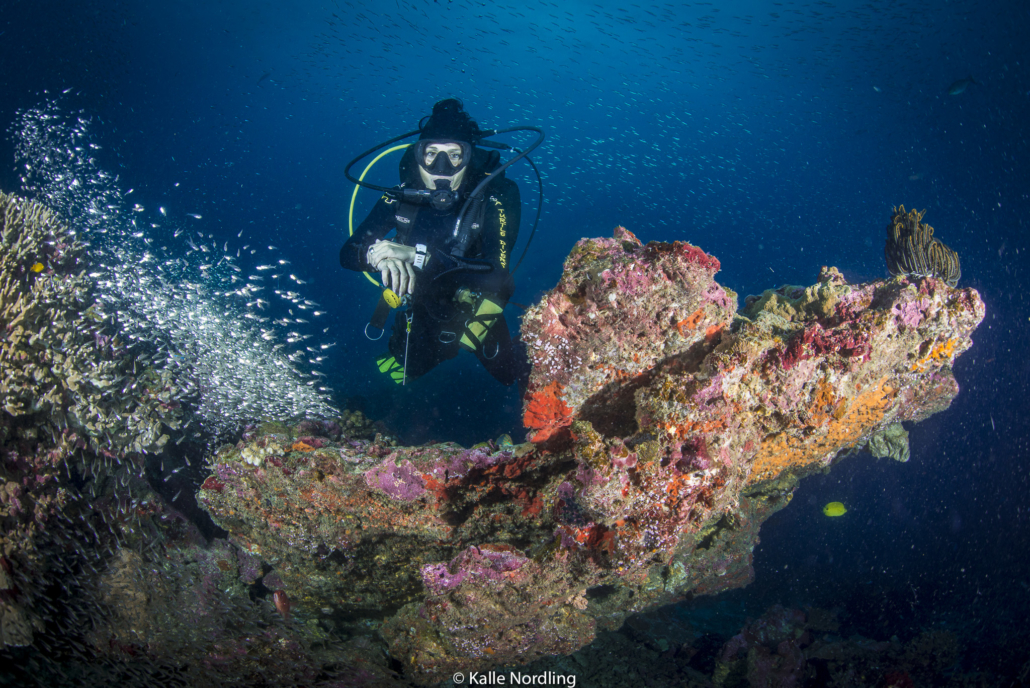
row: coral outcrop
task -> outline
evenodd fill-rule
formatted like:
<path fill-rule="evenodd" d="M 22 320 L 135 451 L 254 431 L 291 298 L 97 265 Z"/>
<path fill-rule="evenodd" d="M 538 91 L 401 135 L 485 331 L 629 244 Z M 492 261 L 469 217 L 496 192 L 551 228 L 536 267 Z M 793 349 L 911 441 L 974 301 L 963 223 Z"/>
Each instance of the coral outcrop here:
<path fill-rule="evenodd" d="M 959 389 L 950 368 L 985 313 L 974 289 L 953 289 L 935 275 L 849 285 L 834 268 L 824 268 L 813 286 L 783 286 L 747 300 L 739 313 L 736 295 L 713 281 L 720 262 L 687 242 L 643 244 L 621 227 L 612 239 L 582 239 L 569 255 L 559 285 L 524 315 L 523 334 L 534 363 L 523 410 L 530 441 L 512 448 L 485 443 L 469 450 L 450 443 L 398 448 L 380 437 L 356 437 L 328 424 L 262 427 L 236 445 L 221 448 L 198 498 L 239 547 L 273 566 L 263 585 L 288 595 L 296 622 L 379 629 L 408 677 L 427 684 L 466 671 L 571 652 L 591 641 L 598 629 L 617 629 L 630 614 L 696 595 L 711 594 L 745 585 L 752 579 L 751 554 L 762 521 L 789 502 L 798 480 L 861 446 L 903 460 L 909 454 L 899 423 L 919 420 L 946 408 Z M 774 656 L 757 651 L 766 673 L 797 674 L 805 659 L 792 653 Z"/>
<path fill-rule="evenodd" d="M 173 674 L 188 682 L 311 683 L 345 677 L 358 685 L 389 685 L 398 680 L 369 642 L 376 630 L 410 680 L 433 683 L 454 673 L 573 653 L 635 612 L 744 585 L 752 579 L 751 554 L 762 521 L 787 504 L 799 479 L 858 449 L 904 461 L 909 456 L 905 423 L 945 409 L 958 389 L 950 368 L 984 314 L 976 291 L 952 289 L 933 275 L 851 285 L 830 267 L 811 286 L 784 286 L 747 299 L 738 313 L 736 295 L 715 282 L 719 261 L 686 242 L 643 244 L 621 227 L 612 239 L 582 240 L 570 254 L 560 283 L 526 314 L 522 330 L 534 364 L 523 407 L 529 442 L 517 445 L 399 447 L 355 412 L 333 419 L 248 426 L 237 444 L 219 448 L 197 497 L 230 538 L 207 541 L 147 484 L 148 453 L 168 451 L 181 426 L 181 389 L 142 344 L 120 341 L 118 319 L 94 294 L 83 245 L 41 205 L 2 195 L 0 274 L 0 640 L 0 653 L 54 646 L 52 655 L 92 657 L 77 669 L 110 679 L 130 657 L 134 680 Z M 816 661 L 809 646 L 755 631 L 720 656 L 727 675 L 800 676 Z"/>

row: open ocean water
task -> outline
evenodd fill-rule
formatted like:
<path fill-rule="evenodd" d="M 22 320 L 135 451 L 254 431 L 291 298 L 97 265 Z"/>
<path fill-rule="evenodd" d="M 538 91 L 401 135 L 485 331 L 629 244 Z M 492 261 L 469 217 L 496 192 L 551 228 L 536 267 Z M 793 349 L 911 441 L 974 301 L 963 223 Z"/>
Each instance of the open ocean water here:
<path fill-rule="evenodd" d="M 988 674 L 995 685 L 1030 685 L 1030 404 L 1030 144 L 1030 5 L 1024 2 L 929 1 L 631 2 L 420 0 L 275 2 L 182 2 L 3 0 L 0 21 L 0 190 L 49 201 L 103 257 L 107 291 L 131 301 L 127 323 L 166 317 L 169 348 L 192 351 L 212 392 L 202 433 L 231 432 L 253 414 L 359 409 L 407 444 L 451 440 L 467 446 L 508 433 L 523 438 L 518 389 L 502 387 L 467 353 L 402 388 L 383 378 L 373 364 L 385 341 L 371 342 L 362 334 L 379 294 L 362 276 L 339 268 L 352 190 L 343 167 L 360 152 L 415 127 L 439 99 L 458 96 L 482 128 L 538 125 L 548 136 L 532 156 L 544 180 L 539 230 L 517 275 L 514 302 L 530 305 L 558 281 L 565 256 L 580 237 L 609 236 L 618 224 L 647 240 L 688 240 L 721 260 L 718 281 L 743 296 L 782 284 L 812 284 L 822 265 L 837 266 L 852 283 L 887 277 L 882 245 L 892 205 L 918 208 L 963 262 L 960 286 L 977 288 L 987 306 L 986 318 L 954 369 L 962 391 L 948 410 L 910 428 L 912 458 L 905 464 L 861 456 L 802 483 L 791 505 L 764 524 L 750 587 L 681 604 L 672 612 L 683 622 L 725 640 L 772 605 L 834 609 L 849 633 L 881 640 L 946 629 L 959 641 L 952 674 Z M 531 167 L 519 162 L 507 172 L 522 189 L 521 254 L 539 201 Z M 387 157 L 369 176 L 386 187 L 396 183 L 396 157 Z M 0 686 L 18 681 L 17 657 L 0 651 Z M 378 196 L 366 189 L 358 193 L 353 223 L 363 220 Z M 821 508 L 833 500 L 848 505 L 845 518 L 826 518 Z M 264 291 L 243 291 L 248 275 L 256 275 Z M 513 133 L 503 140 L 525 147 L 533 138 Z M 518 306 L 509 306 L 509 323 L 516 332 Z M 240 273 L 218 258 L 236 255 Z M 284 348 L 261 347 L 274 335 Z"/>

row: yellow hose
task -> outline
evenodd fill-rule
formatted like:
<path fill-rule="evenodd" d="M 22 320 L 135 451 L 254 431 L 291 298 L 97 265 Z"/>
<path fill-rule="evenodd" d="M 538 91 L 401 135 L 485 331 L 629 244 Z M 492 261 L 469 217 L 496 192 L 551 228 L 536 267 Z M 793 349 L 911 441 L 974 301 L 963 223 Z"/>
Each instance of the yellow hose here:
<path fill-rule="evenodd" d="M 358 180 L 363 181 L 366 175 L 376 162 L 386 155 L 394 151 L 406 148 L 413 144 L 403 144 L 389 148 L 378 155 L 368 164 L 360 176 Z M 350 204 L 349 213 L 349 235 L 353 237 L 353 215 L 356 198 L 360 186 L 355 184 Z M 363 272 L 364 276 L 377 287 L 381 288 L 380 283 L 375 280 L 368 272 Z"/>

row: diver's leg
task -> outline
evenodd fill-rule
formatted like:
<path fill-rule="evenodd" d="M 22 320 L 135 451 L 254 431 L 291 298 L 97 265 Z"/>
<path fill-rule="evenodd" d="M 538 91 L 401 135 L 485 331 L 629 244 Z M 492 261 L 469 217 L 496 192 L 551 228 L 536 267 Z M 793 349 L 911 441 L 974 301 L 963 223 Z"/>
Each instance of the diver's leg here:
<path fill-rule="evenodd" d="M 443 361 L 455 357 L 459 350 L 457 342 L 452 336 L 448 341 L 441 341 L 439 324 L 430 317 L 426 312 L 416 308 L 413 313 L 410 340 L 406 341 L 407 337 L 407 320 L 404 312 L 398 313 L 390 343 L 390 350 L 402 367 L 407 360 L 406 378 L 409 381 L 424 375 Z"/>

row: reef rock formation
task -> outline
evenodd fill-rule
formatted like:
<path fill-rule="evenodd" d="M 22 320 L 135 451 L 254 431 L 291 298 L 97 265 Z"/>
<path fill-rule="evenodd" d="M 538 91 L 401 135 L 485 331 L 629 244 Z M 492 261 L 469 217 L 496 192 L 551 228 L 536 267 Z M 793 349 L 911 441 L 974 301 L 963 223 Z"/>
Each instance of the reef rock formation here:
<path fill-rule="evenodd" d="M 238 544 L 275 568 L 264 584 L 288 594 L 296 620 L 349 619 L 346 623 L 377 624 L 407 676 L 422 682 L 435 682 L 458 672 L 526 662 L 545 654 L 569 653 L 591 641 L 598 629 L 618 627 L 630 613 L 747 584 L 752 579 L 751 554 L 761 522 L 788 503 L 800 477 L 831 466 L 837 456 L 875 440 L 878 453 L 907 459 L 904 434 L 889 429 L 945 409 L 959 389 L 950 369 L 984 315 L 983 303 L 973 289 L 956 290 L 933 276 L 851 285 L 829 267 L 812 286 L 784 286 L 750 298 L 738 314 L 735 294 L 713 281 L 720 262 L 686 242 L 643 244 L 621 227 L 612 239 L 581 240 L 567 259 L 562 279 L 524 318 L 522 335 L 532 352 L 534 367 L 524 405 L 530 441 L 517 447 L 437 445 L 397 448 L 382 440 L 353 438 L 334 425 L 265 426 L 235 446 L 222 447 L 199 499 Z"/>

